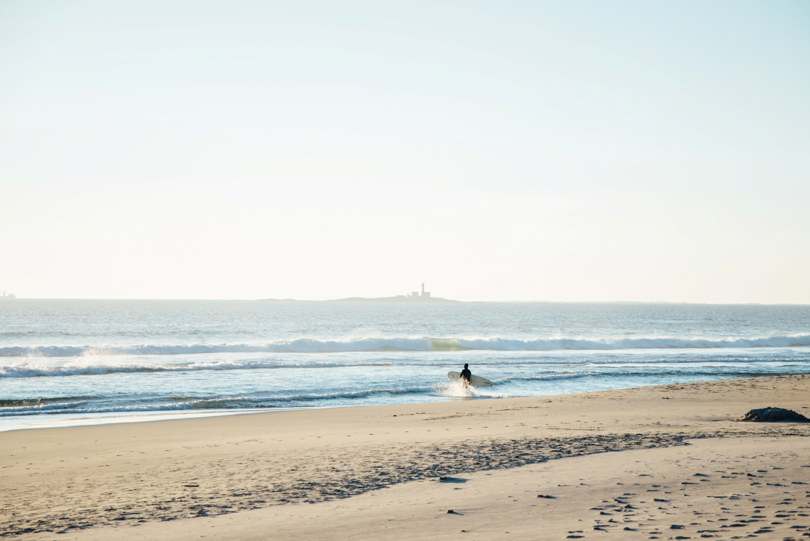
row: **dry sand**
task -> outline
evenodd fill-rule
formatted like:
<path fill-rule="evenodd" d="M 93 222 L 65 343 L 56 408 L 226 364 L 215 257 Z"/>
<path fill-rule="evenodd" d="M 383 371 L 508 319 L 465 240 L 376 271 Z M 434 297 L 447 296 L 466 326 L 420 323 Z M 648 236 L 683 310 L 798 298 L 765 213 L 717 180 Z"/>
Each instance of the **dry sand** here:
<path fill-rule="evenodd" d="M 568 539 L 810 539 L 810 424 L 737 422 L 738 418 L 752 408 L 779 406 L 810 416 L 810 375 L 730 380 L 564 396 L 267 413 L 175 421 L 0 432 L 0 535 L 15 539 Z"/>

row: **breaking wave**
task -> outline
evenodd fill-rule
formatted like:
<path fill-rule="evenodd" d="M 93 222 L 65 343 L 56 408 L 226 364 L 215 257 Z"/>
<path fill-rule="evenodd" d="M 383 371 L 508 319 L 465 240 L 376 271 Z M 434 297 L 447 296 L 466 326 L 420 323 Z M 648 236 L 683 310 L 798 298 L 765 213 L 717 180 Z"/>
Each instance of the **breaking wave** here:
<path fill-rule="evenodd" d="M 324 369 L 339 367 L 368 366 L 390 366 L 390 362 L 382 361 L 330 363 L 326 362 L 302 363 L 292 363 L 275 360 L 261 360 L 198 362 L 185 362 L 169 364 L 157 364 L 151 359 L 139 364 L 137 360 L 134 364 L 115 364 L 111 363 L 89 364 L 70 364 L 59 366 L 45 366 L 24 361 L 16 365 L 0 366 L 0 377 L 15 377 L 22 378 L 31 377 L 64 376 L 101 375 L 121 373 L 154 373 L 237 370 L 293 368 Z"/>
<path fill-rule="evenodd" d="M 797 347 L 810 346 L 810 333 L 781 336 L 719 339 L 654 337 L 646 338 L 603 339 L 546 338 L 536 339 L 492 338 L 366 338 L 347 340 L 325 340 L 303 339 L 262 344 L 213 344 L 106 346 L 10 346 L 0 347 L 0 357 L 75 357 L 127 355 L 131 356 L 190 355 L 220 353 L 337 353 L 360 352 L 430 352 L 453 351 L 533 351 L 681 349 Z"/>
<path fill-rule="evenodd" d="M 241 410 L 301 407 L 313 404 L 324 405 L 336 402 L 347 404 L 381 395 L 420 395 L 435 391 L 432 387 L 417 387 L 385 388 L 341 391 L 328 393 L 304 393 L 263 396 L 172 396 L 146 401 L 138 401 L 107 406 L 94 405 L 93 401 L 102 397 L 62 397 L 46 399 L 36 398 L 12 400 L 0 400 L 0 418 L 24 415 L 92 413 L 135 413 L 198 410 Z"/>

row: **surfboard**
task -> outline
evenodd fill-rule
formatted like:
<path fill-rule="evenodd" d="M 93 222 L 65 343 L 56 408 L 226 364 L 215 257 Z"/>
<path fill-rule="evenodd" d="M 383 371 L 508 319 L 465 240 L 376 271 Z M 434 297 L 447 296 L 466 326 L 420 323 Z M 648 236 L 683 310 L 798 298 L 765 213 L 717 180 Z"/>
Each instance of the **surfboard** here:
<path fill-rule="evenodd" d="M 477 387 L 490 386 L 494 384 L 489 380 L 480 376 L 472 375 L 470 381 L 470 385 Z M 450 371 L 452 372 L 448 372 L 447 377 L 451 380 L 455 381 L 459 380 L 460 376 L 460 372 Z"/>

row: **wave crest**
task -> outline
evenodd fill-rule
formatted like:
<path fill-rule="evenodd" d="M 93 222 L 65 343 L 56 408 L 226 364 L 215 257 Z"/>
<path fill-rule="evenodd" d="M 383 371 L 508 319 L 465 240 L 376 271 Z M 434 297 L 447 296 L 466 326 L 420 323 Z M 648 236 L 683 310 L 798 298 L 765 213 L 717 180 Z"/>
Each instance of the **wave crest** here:
<path fill-rule="evenodd" d="M 715 339 L 701 338 L 680 338 L 662 337 L 611 339 L 588 339 L 554 338 L 521 339 L 493 337 L 481 338 L 364 338 L 348 340 L 318 340 L 305 338 L 289 341 L 260 344 L 212 344 L 101 346 L 94 345 L 76 346 L 10 346 L 0 347 L 0 357 L 57 357 L 132 356 L 195 355 L 225 353 L 328 353 L 405 351 L 418 352 L 467 351 L 473 350 L 492 351 L 637 350 L 654 349 L 708 349 L 733 348 L 801 347 L 810 346 L 810 334 L 781 336 Z"/>

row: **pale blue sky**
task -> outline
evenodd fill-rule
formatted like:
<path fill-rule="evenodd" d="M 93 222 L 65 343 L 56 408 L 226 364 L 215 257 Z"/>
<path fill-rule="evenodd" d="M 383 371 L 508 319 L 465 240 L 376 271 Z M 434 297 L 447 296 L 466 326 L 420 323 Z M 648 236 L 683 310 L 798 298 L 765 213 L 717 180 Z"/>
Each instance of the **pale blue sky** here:
<path fill-rule="evenodd" d="M 411 291 L 423 281 L 437 295 L 465 300 L 617 300 L 711 302 L 810 302 L 810 3 L 801 1 L 315 2 L 139 2 L 2 0 L 0 12 L 0 287 L 23 297 L 220 298 L 383 296 Z"/>

